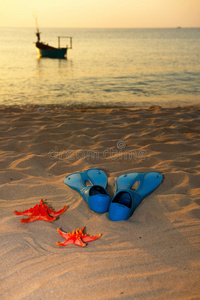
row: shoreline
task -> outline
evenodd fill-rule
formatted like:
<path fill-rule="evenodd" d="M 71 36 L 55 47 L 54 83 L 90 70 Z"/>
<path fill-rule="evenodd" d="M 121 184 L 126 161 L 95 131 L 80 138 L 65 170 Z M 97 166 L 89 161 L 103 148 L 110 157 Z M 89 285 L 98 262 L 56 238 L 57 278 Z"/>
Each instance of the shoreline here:
<path fill-rule="evenodd" d="M 36 110 L 41 111 L 52 111 L 56 110 L 71 111 L 86 110 L 84 111 L 95 110 L 99 111 L 102 110 L 110 110 L 114 109 L 115 110 L 119 110 L 124 111 L 122 110 L 128 111 L 143 110 L 147 110 L 162 109 L 160 110 L 170 109 L 174 110 L 179 109 L 190 109 L 194 108 L 196 109 L 200 109 L 200 104 L 190 105 L 181 105 L 171 106 L 151 105 L 146 107 L 144 106 L 126 106 L 76 106 L 56 105 L 46 104 L 48 105 L 7 105 L 9 106 L 0 105 L 0 111 L 32 111 Z"/>

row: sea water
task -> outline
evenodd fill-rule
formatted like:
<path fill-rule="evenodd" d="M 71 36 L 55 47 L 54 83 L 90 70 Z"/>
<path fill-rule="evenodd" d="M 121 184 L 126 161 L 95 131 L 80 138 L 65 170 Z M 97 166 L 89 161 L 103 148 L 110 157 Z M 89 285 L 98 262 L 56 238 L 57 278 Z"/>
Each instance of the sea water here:
<path fill-rule="evenodd" d="M 73 49 L 68 51 L 67 59 L 38 58 L 38 54 L 34 43 L 36 39 L 34 28 L 0 28 L 0 106 L 10 106 L 61 105 L 72 107 L 146 107 L 155 105 L 164 106 L 194 105 L 200 103 L 200 28 L 143 29 L 67 29 L 41 28 L 41 41 L 57 47 L 57 36 L 73 36 Z M 61 39 L 61 46 L 66 46 L 67 41 Z"/>

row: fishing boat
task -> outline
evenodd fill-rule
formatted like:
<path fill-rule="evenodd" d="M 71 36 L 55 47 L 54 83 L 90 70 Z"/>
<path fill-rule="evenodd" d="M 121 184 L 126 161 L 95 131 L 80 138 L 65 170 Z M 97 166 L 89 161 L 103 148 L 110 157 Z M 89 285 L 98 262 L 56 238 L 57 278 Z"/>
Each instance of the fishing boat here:
<path fill-rule="evenodd" d="M 54 47 L 40 41 L 40 37 L 41 33 L 39 30 L 37 23 L 37 19 L 36 22 L 36 27 L 37 31 L 36 34 L 37 38 L 37 42 L 35 44 L 38 51 L 40 57 L 59 58 L 67 58 L 67 53 L 68 49 L 72 49 L 72 37 L 68 36 L 58 36 L 58 47 Z M 60 47 L 60 42 L 61 38 L 66 38 L 69 40 L 70 44 L 65 47 Z"/>

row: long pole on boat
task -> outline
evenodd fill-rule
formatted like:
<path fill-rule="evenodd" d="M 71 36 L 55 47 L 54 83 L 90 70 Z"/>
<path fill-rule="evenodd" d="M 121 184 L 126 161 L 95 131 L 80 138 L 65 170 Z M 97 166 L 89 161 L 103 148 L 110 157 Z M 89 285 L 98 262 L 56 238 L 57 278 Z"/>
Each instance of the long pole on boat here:
<path fill-rule="evenodd" d="M 37 29 L 36 35 L 38 39 L 38 42 L 40 42 L 40 34 L 38 24 L 37 18 L 38 17 L 34 16 L 35 17 L 36 27 L 36 31 Z"/>

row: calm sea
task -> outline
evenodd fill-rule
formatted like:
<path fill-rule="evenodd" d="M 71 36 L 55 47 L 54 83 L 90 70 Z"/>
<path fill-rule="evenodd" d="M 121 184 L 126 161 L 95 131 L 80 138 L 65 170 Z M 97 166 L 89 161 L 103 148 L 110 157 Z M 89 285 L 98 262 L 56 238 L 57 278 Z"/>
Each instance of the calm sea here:
<path fill-rule="evenodd" d="M 200 29 L 87 29 L 53 29 L 41 28 L 41 40 L 57 47 L 57 35 L 73 36 L 73 49 L 68 51 L 68 59 L 64 60 L 44 58 L 38 58 L 35 46 L 36 37 L 34 28 L 22 29 L 0 28 L 0 105 L 6 106 L 13 105 L 55 105 L 97 107 L 146 107 L 154 105 L 169 106 L 200 104 Z M 65 46 L 64 40 L 61 46 Z"/>

